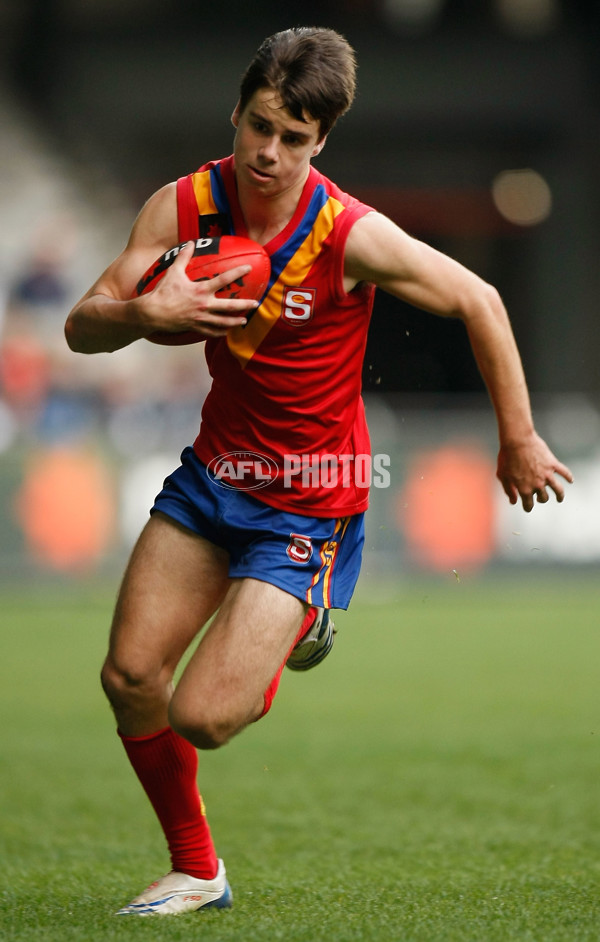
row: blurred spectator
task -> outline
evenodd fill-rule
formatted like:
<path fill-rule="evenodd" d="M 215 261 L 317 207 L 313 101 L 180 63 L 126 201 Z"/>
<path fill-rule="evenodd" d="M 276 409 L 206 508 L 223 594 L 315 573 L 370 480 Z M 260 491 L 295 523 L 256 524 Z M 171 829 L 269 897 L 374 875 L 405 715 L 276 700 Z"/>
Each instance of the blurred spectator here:
<path fill-rule="evenodd" d="M 32 259 L 31 268 L 23 273 L 14 286 L 11 300 L 19 304 L 23 304 L 36 309 L 48 306 L 66 305 L 68 290 L 65 280 L 60 270 L 56 266 L 53 258 L 41 254 Z"/>
<path fill-rule="evenodd" d="M 37 415 L 47 395 L 49 387 L 49 359 L 41 344 L 31 335 L 26 332 L 12 334 L 5 339 L 0 348 L 0 386 L 5 402 L 12 408 L 19 419 L 24 422 L 29 422 Z"/>

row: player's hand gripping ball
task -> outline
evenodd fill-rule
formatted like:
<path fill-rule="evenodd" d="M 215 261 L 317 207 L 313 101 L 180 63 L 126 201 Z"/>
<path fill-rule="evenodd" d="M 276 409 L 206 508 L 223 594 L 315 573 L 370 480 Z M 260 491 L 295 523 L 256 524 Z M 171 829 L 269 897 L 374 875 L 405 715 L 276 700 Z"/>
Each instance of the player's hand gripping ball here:
<path fill-rule="evenodd" d="M 217 275 L 241 265 L 251 265 L 251 271 L 215 292 L 217 297 L 261 300 L 268 284 L 271 269 L 269 256 L 262 246 L 250 239 L 238 236 L 223 236 L 212 238 L 200 238 L 196 240 L 194 252 L 186 267 L 186 272 L 191 281 L 210 280 Z M 150 267 L 137 284 L 135 295 L 139 296 L 152 290 L 168 269 L 186 243 L 181 243 L 166 252 Z M 156 331 L 146 338 L 155 343 L 165 345 L 183 345 L 199 342 L 205 339 L 199 332 L 188 330 L 178 332 Z"/>

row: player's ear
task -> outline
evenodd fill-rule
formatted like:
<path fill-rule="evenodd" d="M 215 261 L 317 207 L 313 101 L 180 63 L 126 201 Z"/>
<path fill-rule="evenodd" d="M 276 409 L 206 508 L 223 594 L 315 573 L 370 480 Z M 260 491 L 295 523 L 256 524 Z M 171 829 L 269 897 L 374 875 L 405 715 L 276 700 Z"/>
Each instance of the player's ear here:
<path fill-rule="evenodd" d="M 231 116 L 231 121 L 235 129 L 237 129 L 239 122 L 241 112 L 240 103 L 239 99 Z"/>
<path fill-rule="evenodd" d="M 327 135 L 326 135 L 316 144 L 311 153 L 311 157 L 316 157 L 322 150 L 325 145 L 327 139 Z"/>

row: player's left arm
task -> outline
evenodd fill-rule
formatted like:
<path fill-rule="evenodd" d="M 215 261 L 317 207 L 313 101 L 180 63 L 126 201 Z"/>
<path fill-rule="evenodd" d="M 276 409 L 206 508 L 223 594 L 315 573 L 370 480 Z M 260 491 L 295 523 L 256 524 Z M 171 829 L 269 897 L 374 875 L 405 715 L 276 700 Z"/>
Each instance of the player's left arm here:
<path fill-rule="evenodd" d="M 350 232 L 346 245 L 344 272 L 347 291 L 360 281 L 370 282 L 416 307 L 440 316 L 460 318 L 464 323 L 477 364 L 489 392 L 497 416 L 500 446 L 497 475 L 512 504 L 521 499 L 525 511 L 531 511 L 535 498 L 542 504 L 549 499 L 547 487 L 554 492 L 558 501 L 564 499 L 564 487 L 557 474 L 570 483 L 573 479 L 571 471 L 557 459 L 535 430 L 527 386 L 520 357 L 507 313 L 497 290 L 454 260 L 410 236 L 381 214 L 371 213 L 357 221 Z"/>

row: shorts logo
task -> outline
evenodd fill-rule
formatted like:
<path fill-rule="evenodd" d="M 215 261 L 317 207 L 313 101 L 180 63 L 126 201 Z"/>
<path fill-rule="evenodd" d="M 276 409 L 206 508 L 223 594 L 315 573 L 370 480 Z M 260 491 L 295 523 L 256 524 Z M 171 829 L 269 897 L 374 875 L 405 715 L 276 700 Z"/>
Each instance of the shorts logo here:
<path fill-rule="evenodd" d="M 284 320 L 288 323 L 294 326 L 301 326 L 312 319 L 316 294 L 316 289 L 312 288 L 304 288 L 300 289 L 293 287 L 285 286 L 284 289 L 282 305 L 282 315 Z"/>
<path fill-rule="evenodd" d="M 313 548 L 311 538 L 306 536 L 292 533 L 290 536 L 290 542 L 287 547 L 286 551 L 289 558 L 294 562 L 302 564 L 309 562 L 312 556 Z"/>
<path fill-rule="evenodd" d="M 278 468 L 274 461 L 268 457 L 259 453 L 239 451 L 225 453 L 213 458 L 207 466 L 207 470 L 217 484 L 225 488 L 247 490 L 255 490 L 268 486 L 278 477 Z"/>

